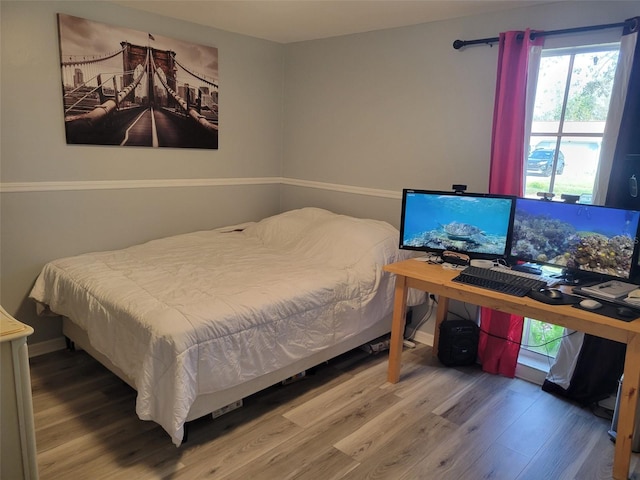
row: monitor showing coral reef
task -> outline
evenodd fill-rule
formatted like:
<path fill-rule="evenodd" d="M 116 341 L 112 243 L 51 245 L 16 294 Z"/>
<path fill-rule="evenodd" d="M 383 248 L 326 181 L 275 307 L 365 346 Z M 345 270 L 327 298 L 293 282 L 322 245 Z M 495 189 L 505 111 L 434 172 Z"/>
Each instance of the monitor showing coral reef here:
<path fill-rule="evenodd" d="M 617 208 L 542 200 L 518 198 L 516 202 L 511 250 L 511 257 L 521 261 L 555 265 L 571 271 L 579 271 L 627 280 L 631 280 L 634 275 L 634 266 L 637 261 L 640 212 Z"/>
<path fill-rule="evenodd" d="M 400 248 L 421 251 L 440 253 L 448 250 L 467 254 L 472 258 L 481 258 L 490 259 L 507 258 L 515 197 L 477 193 L 460 193 L 437 191 L 404 189 L 403 193 L 400 238 Z"/>

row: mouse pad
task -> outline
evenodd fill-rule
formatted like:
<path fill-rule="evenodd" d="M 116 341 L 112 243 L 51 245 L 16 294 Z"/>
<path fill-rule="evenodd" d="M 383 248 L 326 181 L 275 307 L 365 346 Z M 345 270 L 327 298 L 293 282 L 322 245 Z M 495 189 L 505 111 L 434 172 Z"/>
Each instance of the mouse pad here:
<path fill-rule="evenodd" d="M 603 303 L 603 306 L 595 310 L 591 310 L 583 307 L 578 304 L 574 304 L 573 307 L 583 310 L 606 316 L 612 318 L 623 321 L 628 322 L 632 321 L 640 317 L 640 312 L 636 310 L 632 310 L 634 315 L 630 317 L 624 316 L 620 316 L 617 312 L 618 306 Z"/>
<path fill-rule="evenodd" d="M 562 293 L 562 297 L 558 298 L 551 298 L 545 294 L 537 290 L 533 289 L 526 295 L 533 299 L 547 304 L 556 305 L 573 305 L 578 303 L 585 298 L 569 294 Z"/>

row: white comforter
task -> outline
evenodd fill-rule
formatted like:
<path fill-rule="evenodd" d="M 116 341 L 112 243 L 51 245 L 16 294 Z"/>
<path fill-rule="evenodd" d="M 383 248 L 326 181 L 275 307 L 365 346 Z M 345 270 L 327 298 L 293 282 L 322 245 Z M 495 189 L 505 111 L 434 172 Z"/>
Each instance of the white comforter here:
<path fill-rule="evenodd" d="M 398 251 L 398 231 L 385 222 L 352 218 L 312 207 L 289 212 L 248 225 L 241 231 L 218 230 L 198 232 L 161 239 L 121 250 L 87 254 L 54 261 L 46 264 L 29 296 L 56 313 L 71 318 L 87 331 L 91 343 L 134 381 L 138 393 L 136 411 L 141 419 L 157 421 L 169 434 L 176 445 L 181 444 L 185 420 L 196 396 L 222 390 L 277 369 L 355 334 L 391 312 L 394 283 L 381 270 L 381 266 L 407 257 L 407 253 Z"/>

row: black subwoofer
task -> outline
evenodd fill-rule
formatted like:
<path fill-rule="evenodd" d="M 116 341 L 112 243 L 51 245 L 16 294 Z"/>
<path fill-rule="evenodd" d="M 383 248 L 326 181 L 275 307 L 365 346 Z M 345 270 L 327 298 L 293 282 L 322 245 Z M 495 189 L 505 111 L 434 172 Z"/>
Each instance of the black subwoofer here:
<path fill-rule="evenodd" d="M 477 355 L 479 336 L 479 328 L 472 320 L 456 320 L 444 320 L 440 326 L 440 332 L 438 346 L 438 357 L 441 363 L 447 366 L 457 366 L 470 365 L 475 363 Z"/>

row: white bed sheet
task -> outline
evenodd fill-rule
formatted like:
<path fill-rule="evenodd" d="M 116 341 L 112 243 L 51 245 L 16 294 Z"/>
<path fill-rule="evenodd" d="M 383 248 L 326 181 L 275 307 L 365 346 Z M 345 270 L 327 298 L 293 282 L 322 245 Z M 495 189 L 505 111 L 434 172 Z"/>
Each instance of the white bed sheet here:
<path fill-rule="evenodd" d="M 352 218 L 315 208 L 304 208 L 242 226 L 244 230 L 224 229 L 197 232 L 156 240 L 121 250 L 86 254 L 49 262 L 42 270 L 29 297 L 58 314 L 67 316 L 86 330 L 92 346 L 106 356 L 134 382 L 137 392 L 136 412 L 141 419 L 156 421 L 168 432 L 177 446 L 181 443 L 188 411 L 198 395 L 224 390 L 303 358 L 353 335 L 391 313 L 394 281 L 380 269 L 385 264 L 407 258 L 409 253 L 398 250 L 398 231 L 385 222 Z"/>

